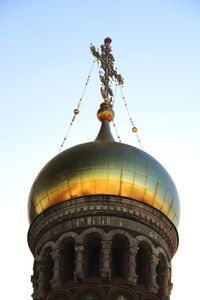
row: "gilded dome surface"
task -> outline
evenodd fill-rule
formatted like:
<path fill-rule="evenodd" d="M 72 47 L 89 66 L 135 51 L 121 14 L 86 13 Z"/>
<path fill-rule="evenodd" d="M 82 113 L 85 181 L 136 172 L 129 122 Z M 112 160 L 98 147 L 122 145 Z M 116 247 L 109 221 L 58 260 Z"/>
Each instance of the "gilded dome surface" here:
<path fill-rule="evenodd" d="M 64 151 L 49 161 L 36 178 L 31 190 L 29 198 L 29 216 L 31 221 L 48 208 L 58 203 L 79 197 L 90 195 L 112 195 L 136 200 L 147 204 L 163 213 L 177 226 L 179 221 L 179 200 L 176 188 L 170 176 L 161 164 L 151 156 L 142 150 L 126 144 L 116 142 L 107 134 L 107 139 L 101 140 L 102 133 L 105 129 L 101 129 L 96 141 L 82 144 L 75 146 Z"/>

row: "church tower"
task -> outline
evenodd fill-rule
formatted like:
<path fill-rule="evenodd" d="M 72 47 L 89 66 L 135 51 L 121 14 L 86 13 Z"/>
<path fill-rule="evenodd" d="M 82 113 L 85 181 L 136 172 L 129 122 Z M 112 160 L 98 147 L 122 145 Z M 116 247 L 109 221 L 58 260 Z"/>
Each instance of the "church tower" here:
<path fill-rule="evenodd" d="M 31 189 L 29 199 L 29 209 L 30 228 L 28 234 L 28 243 L 34 258 L 32 281 L 33 287 L 32 300 L 169 300 L 172 287 L 171 278 L 171 260 L 178 247 L 178 238 L 177 227 L 179 220 L 179 200 L 176 188 L 170 176 L 161 164 L 147 153 L 135 147 L 115 141 L 110 130 L 110 123 L 114 117 L 112 105 L 112 97 L 113 93 L 110 84 L 110 79 L 114 78 L 119 86 L 124 82 L 113 66 L 114 60 L 111 50 L 111 39 L 106 37 L 99 53 L 93 45 L 91 51 L 103 70 L 100 77 L 102 83 L 101 92 L 103 101 L 96 115 L 102 124 L 95 141 L 77 145 L 62 152 L 56 156 L 45 165 L 36 178 Z"/>

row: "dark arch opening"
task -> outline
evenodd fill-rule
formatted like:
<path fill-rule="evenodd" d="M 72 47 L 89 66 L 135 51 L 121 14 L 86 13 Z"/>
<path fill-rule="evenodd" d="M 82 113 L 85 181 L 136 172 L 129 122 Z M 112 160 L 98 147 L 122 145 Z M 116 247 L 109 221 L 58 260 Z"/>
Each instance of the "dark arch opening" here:
<path fill-rule="evenodd" d="M 62 282 L 66 282 L 74 279 L 74 275 L 75 257 L 74 243 L 73 239 L 69 238 L 70 239 L 65 240 L 63 244 L 62 251 Z"/>
<path fill-rule="evenodd" d="M 99 277 L 100 275 L 100 270 L 101 254 L 101 250 L 100 252 L 101 246 L 101 239 L 98 235 L 94 234 L 92 234 L 86 237 L 85 246 L 85 273 L 86 277 Z"/>
<path fill-rule="evenodd" d="M 112 278 L 126 278 L 128 274 L 128 254 L 129 242 L 126 237 L 125 237 L 121 235 L 117 235 L 113 238 L 112 245 Z"/>
<path fill-rule="evenodd" d="M 151 254 L 151 250 L 149 246 L 145 243 L 141 243 L 140 245 L 139 243 L 139 249 L 136 256 L 136 272 L 138 276 L 138 281 L 136 282 L 140 285 L 147 287 L 149 283 L 149 259 Z"/>
<path fill-rule="evenodd" d="M 162 253 L 161 255 L 160 253 L 159 258 L 159 262 L 156 269 L 157 277 L 156 276 L 156 281 L 159 287 L 157 294 L 157 295 L 159 298 L 163 296 L 164 292 L 164 288 L 165 280 L 166 280 L 165 276 L 167 276 L 167 263 L 165 258 Z"/>

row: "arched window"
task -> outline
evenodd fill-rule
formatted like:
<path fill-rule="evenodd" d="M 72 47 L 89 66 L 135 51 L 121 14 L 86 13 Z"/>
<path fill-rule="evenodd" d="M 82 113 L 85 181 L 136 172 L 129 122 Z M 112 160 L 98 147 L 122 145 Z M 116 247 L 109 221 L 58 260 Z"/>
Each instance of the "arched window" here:
<path fill-rule="evenodd" d="M 101 246 L 101 241 L 100 237 L 94 234 L 90 234 L 92 235 L 87 236 L 85 242 L 85 273 L 86 277 L 96 277 L 100 276 L 100 270 L 101 254 L 101 250 L 100 252 Z"/>
<path fill-rule="evenodd" d="M 161 255 L 160 253 L 159 258 L 159 262 L 156 269 L 157 276 L 156 281 L 159 287 L 157 294 L 157 295 L 159 298 L 163 296 L 165 280 L 166 280 L 167 272 L 167 263 L 165 258 L 162 253 Z"/>
<path fill-rule="evenodd" d="M 73 280 L 74 269 L 75 261 L 75 256 L 74 243 L 73 239 L 72 239 L 68 238 L 70 239 L 65 240 L 63 245 L 62 252 L 62 282 L 66 282 L 72 280 Z"/>
<path fill-rule="evenodd" d="M 112 278 L 117 278 L 115 277 L 121 278 L 125 278 L 127 277 L 128 269 L 128 251 L 129 243 L 126 237 L 120 235 L 116 235 L 113 240 L 112 243 Z"/>
<path fill-rule="evenodd" d="M 147 287 L 149 283 L 149 260 L 151 252 L 151 250 L 149 246 L 145 243 L 141 243 L 140 245 L 139 243 L 139 249 L 137 253 L 136 260 L 136 272 L 138 276 L 138 284 L 143 286 Z"/>

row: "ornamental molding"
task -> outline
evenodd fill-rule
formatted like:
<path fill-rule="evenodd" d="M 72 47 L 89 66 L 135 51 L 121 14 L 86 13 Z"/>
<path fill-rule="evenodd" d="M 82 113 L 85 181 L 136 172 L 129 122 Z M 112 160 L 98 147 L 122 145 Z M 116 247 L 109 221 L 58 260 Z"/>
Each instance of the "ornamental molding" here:
<path fill-rule="evenodd" d="M 63 234 L 66 234 L 70 231 L 76 232 L 94 226 L 99 228 L 99 230 L 105 230 L 102 228 L 119 228 L 128 230 L 132 235 L 141 233 L 165 249 L 169 249 L 168 254 L 169 258 L 174 255 L 178 246 L 178 234 L 173 224 L 163 214 L 151 207 L 143 203 L 125 198 L 103 195 L 97 196 L 89 196 L 66 201 L 58 204 L 48 209 L 36 218 L 31 225 L 29 230 L 28 237 L 29 246 L 33 254 L 35 254 L 40 250 L 47 241 L 56 240 Z"/>

